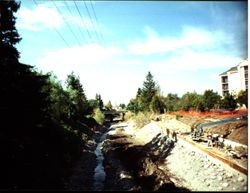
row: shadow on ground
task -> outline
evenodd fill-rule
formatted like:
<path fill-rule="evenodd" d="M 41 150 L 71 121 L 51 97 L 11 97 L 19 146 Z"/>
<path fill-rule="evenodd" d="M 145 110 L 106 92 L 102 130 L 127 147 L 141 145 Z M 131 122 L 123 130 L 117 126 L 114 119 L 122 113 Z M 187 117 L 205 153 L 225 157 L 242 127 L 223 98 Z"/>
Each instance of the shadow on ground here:
<path fill-rule="evenodd" d="M 107 175 L 106 180 L 105 190 L 123 190 L 146 191 L 160 191 L 189 192 L 188 188 L 181 187 L 177 187 L 170 179 L 170 175 L 168 171 L 164 171 L 158 168 L 158 164 L 162 163 L 169 154 L 174 147 L 174 142 L 170 140 L 165 137 L 161 137 L 160 134 L 155 137 L 148 143 L 144 145 L 134 145 L 131 140 L 131 138 L 127 138 L 123 135 L 117 135 L 113 136 L 106 141 L 103 148 L 103 152 L 105 156 L 105 162 L 104 160 L 105 170 Z M 130 176 L 122 178 L 121 174 L 125 172 Z"/>

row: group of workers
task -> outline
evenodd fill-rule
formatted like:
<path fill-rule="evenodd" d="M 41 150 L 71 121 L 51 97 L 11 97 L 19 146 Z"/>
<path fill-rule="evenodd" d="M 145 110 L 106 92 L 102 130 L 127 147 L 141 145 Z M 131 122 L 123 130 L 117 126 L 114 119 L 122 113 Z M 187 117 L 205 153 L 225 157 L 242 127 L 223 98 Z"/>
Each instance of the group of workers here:
<path fill-rule="evenodd" d="M 212 146 L 218 147 L 222 149 L 224 148 L 224 137 L 223 135 L 215 134 L 208 133 L 207 138 L 207 146 L 210 147 L 214 147 Z M 174 142 L 177 142 L 177 134 L 174 130 L 171 137 Z M 170 131 L 167 127 L 166 130 L 167 138 L 169 139 L 170 137 Z"/>
<path fill-rule="evenodd" d="M 172 138 L 173 141 L 176 142 L 177 142 L 177 134 L 174 130 L 172 133 L 171 139 Z M 168 139 L 170 136 L 170 131 L 167 127 L 166 129 L 167 137 Z"/>
<path fill-rule="evenodd" d="M 224 137 L 223 135 L 215 134 L 212 135 L 211 133 L 208 133 L 207 138 L 207 146 L 209 147 L 213 147 L 215 144 L 215 147 L 218 147 L 222 149 L 224 148 Z"/>

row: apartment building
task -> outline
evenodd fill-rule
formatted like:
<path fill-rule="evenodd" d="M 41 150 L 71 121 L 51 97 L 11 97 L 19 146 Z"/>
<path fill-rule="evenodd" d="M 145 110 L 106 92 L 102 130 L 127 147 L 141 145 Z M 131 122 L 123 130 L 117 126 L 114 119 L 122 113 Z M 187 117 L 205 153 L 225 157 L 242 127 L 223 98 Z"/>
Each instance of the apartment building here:
<path fill-rule="evenodd" d="M 237 66 L 231 68 L 225 72 L 219 75 L 221 79 L 221 95 L 223 96 L 227 93 L 232 93 L 239 94 L 237 93 L 241 90 L 247 90 L 248 88 L 248 59 L 241 61 Z"/>

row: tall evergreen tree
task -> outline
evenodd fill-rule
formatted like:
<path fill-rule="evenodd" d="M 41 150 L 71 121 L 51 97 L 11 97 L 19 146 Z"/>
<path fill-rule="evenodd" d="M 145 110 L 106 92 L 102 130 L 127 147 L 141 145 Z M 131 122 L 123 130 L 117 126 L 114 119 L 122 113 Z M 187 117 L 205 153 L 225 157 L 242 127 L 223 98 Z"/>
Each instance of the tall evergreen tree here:
<path fill-rule="evenodd" d="M 68 75 L 66 82 L 67 84 L 67 88 L 70 95 L 70 99 L 71 99 L 73 105 L 72 108 L 72 115 L 73 113 L 76 120 L 79 119 L 83 118 L 87 113 L 88 108 L 88 104 L 86 96 L 84 92 L 84 90 L 81 83 L 80 82 L 80 78 L 74 75 L 73 71 L 72 73 Z"/>
<path fill-rule="evenodd" d="M 146 74 L 146 79 L 143 83 L 143 87 L 141 91 L 141 95 L 142 105 L 143 107 L 141 108 L 145 111 L 149 111 L 150 109 L 150 107 L 149 107 L 152 100 L 154 96 L 157 92 L 157 87 L 155 81 L 153 80 L 153 76 L 150 71 L 149 71 L 147 75 Z"/>
<path fill-rule="evenodd" d="M 103 101 L 100 94 L 96 94 L 96 97 L 95 97 L 98 102 L 98 106 L 100 110 L 103 110 L 103 105 L 104 107 Z"/>
<path fill-rule="evenodd" d="M 1 125 L 0 130 L 0 153 L 1 157 L 0 162 L 0 189 L 6 189 L 10 190 L 17 189 L 50 189 L 63 187 L 63 180 L 65 166 L 71 161 L 71 156 L 77 152 L 81 152 L 81 146 L 79 138 L 72 132 L 65 131 L 61 126 L 59 121 L 60 117 L 55 116 L 57 120 L 50 119 L 52 114 L 50 105 L 54 102 L 49 94 L 52 88 L 60 90 L 57 86 L 52 87 L 47 75 L 43 75 L 34 71 L 30 65 L 21 64 L 18 60 L 19 54 L 15 46 L 21 39 L 15 27 L 16 17 L 15 19 L 14 14 L 21 5 L 13 0 L 0 1 L 0 96 L 0 121 Z M 54 110 L 61 110 L 58 106 Z"/>
<path fill-rule="evenodd" d="M 0 56 L 1 60 L 6 59 L 4 60 L 9 59 L 16 60 L 16 62 L 19 57 L 19 54 L 16 48 L 14 47 L 16 43 L 18 43 L 21 39 L 19 35 L 15 26 L 16 21 L 16 17 L 14 15 L 15 11 L 16 13 L 20 6 L 20 4 L 15 1 L 0 1 L 0 51 L 1 55 Z M 3 62 L 2 60 L 1 63 Z"/>

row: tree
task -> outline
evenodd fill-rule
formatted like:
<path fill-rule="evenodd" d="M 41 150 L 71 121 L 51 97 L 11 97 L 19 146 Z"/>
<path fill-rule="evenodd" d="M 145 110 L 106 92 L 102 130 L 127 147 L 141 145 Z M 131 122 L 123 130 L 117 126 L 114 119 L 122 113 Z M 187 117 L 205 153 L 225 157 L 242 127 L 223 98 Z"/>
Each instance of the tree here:
<path fill-rule="evenodd" d="M 203 100 L 205 109 L 208 110 L 209 110 L 216 107 L 217 105 L 217 108 L 220 102 L 221 98 L 221 97 L 218 93 L 213 91 L 214 90 L 205 90 L 203 96 Z"/>
<path fill-rule="evenodd" d="M 64 90 L 60 82 L 56 80 L 56 77 L 51 75 L 50 76 L 50 99 L 51 103 L 50 108 L 49 114 L 50 112 L 50 117 L 54 120 L 59 123 L 62 122 L 65 124 L 72 117 L 70 117 L 72 113 L 70 112 L 71 106 L 72 105 L 71 102 L 70 96 L 68 92 Z"/>
<path fill-rule="evenodd" d="M 180 99 L 177 94 L 175 94 L 169 93 L 165 99 L 165 105 L 166 111 L 170 112 L 175 111 L 176 111 L 179 109 L 179 105 L 178 107 L 180 100 Z"/>
<path fill-rule="evenodd" d="M 63 157 L 62 148 L 64 148 L 62 144 L 64 136 L 60 126 L 56 124 L 50 119 L 49 106 L 51 105 L 49 80 L 47 75 L 43 75 L 34 71 L 30 65 L 21 64 L 18 60 L 19 54 L 15 46 L 21 39 L 15 27 L 15 19 L 14 14 L 21 5 L 15 1 L 0 1 L 0 14 L 1 12 L 0 23 L 1 28 L 0 33 L 0 100 L 1 127 L 0 134 L 0 155 L 1 153 L 0 167 L 1 173 L 0 189 L 23 189 L 43 187 L 57 187 L 62 184 L 61 177 L 63 172 L 59 168 L 65 163 Z"/>
<path fill-rule="evenodd" d="M 165 106 L 161 98 L 159 97 L 161 96 L 155 95 L 154 95 L 151 102 L 150 103 L 150 110 L 154 112 L 154 113 L 161 114 L 159 113 L 164 113 L 164 106 Z"/>
<path fill-rule="evenodd" d="M 103 105 L 104 107 L 103 101 L 100 94 L 96 94 L 96 97 L 95 97 L 98 103 L 98 106 L 100 110 L 103 110 Z"/>
<path fill-rule="evenodd" d="M 228 93 L 227 93 L 221 101 L 221 107 L 229 110 L 234 110 L 237 106 L 237 101 L 233 95 L 234 94 Z"/>
<path fill-rule="evenodd" d="M 237 98 L 237 102 L 242 106 L 242 105 L 246 105 L 247 108 L 248 106 L 248 90 L 241 90 L 238 94 Z"/>
<path fill-rule="evenodd" d="M 95 99 L 89 99 L 88 102 L 88 108 L 87 112 L 89 112 L 86 114 L 93 114 L 94 113 L 94 109 L 99 108 L 99 105 L 97 100 Z"/>
<path fill-rule="evenodd" d="M 109 102 L 105 105 L 105 109 L 108 110 L 112 110 L 113 107 L 111 101 L 107 101 Z"/>
<path fill-rule="evenodd" d="M 18 3 L 15 1 L 0 1 L 0 5 L 1 15 L 0 20 L 1 26 L 0 37 L 1 43 L 8 45 L 13 47 L 16 43 L 20 42 L 21 39 L 16 29 L 15 25 L 16 21 L 16 17 L 14 16 L 14 12 L 18 12 L 17 11 L 20 7 L 20 2 Z"/>
<path fill-rule="evenodd" d="M 97 107 L 94 111 L 94 116 L 93 117 L 96 121 L 98 124 L 102 125 L 103 124 L 105 120 L 105 116 L 102 111 L 98 108 Z"/>
<path fill-rule="evenodd" d="M 73 105 L 72 108 L 72 112 L 74 115 L 76 119 L 81 119 L 80 117 L 84 118 L 83 117 L 87 114 L 88 107 L 88 104 L 87 99 L 85 94 L 81 83 L 79 77 L 76 77 L 73 72 L 70 74 L 69 74 L 66 81 L 67 85 L 67 89 L 70 95 L 70 99 L 71 99 Z"/>
<path fill-rule="evenodd" d="M 70 111 L 70 107 L 74 105 L 70 99 L 69 93 L 63 89 L 59 83 L 48 75 L 44 75 L 35 71 L 30 65 L 21 64 L 18 60 L 19 54 L 15 46 L 21 39 L 15 27 L 15 18 L 13 14 L 18 10 L 20 4 L 13 0 L 0 1 L 0 79 L 0 118 L 1 122 L 0 137 L 0 153 L 1 157 L 0 164 L 0 189 L 16 190 L 27 189 L 62 189 L 64 185 L 63 183 L 67 170 L 75 159 L 79 156 L 82 151 L 82 138 L 71 130 L 64 129 L 69 125 L 65 122 L 71 120 Z"/>
<path fill-rule="evenodd" d="M 119 108 L 124 109 L 126 108 L 126 105 L 124 103 L 120 103 L 122 104 L 119 104 Z"/>
<path fill-rule="evenodd" d="M 154 96 L 157 92 L 157 87 L 152 75 L 150 71 L 149 71 L 147 75 L 146 74 L 146 79 L 143 83 L 143 88 L 142 88 L 140 96 L 142 109 L 144 111 L 149 111 L 150 109 L 150 104 Z"/>
<path fill-rule="evenodd" d="M 126 109 L 132 112 L 137 113 L 139 111 L 138 108 L 136 99 L 131 99 L 128 104 Z"/>
<path fill-rule="evenodd" d="M 202 98 L 203 97 L 195 92 L 189 93 L 191 92 L 188 92 L 184 94 L 181 99 L 181 109 L 185 111 L 194 110 L 198 110 L 202 111 L 204 110 L 204 106 Z"/>

